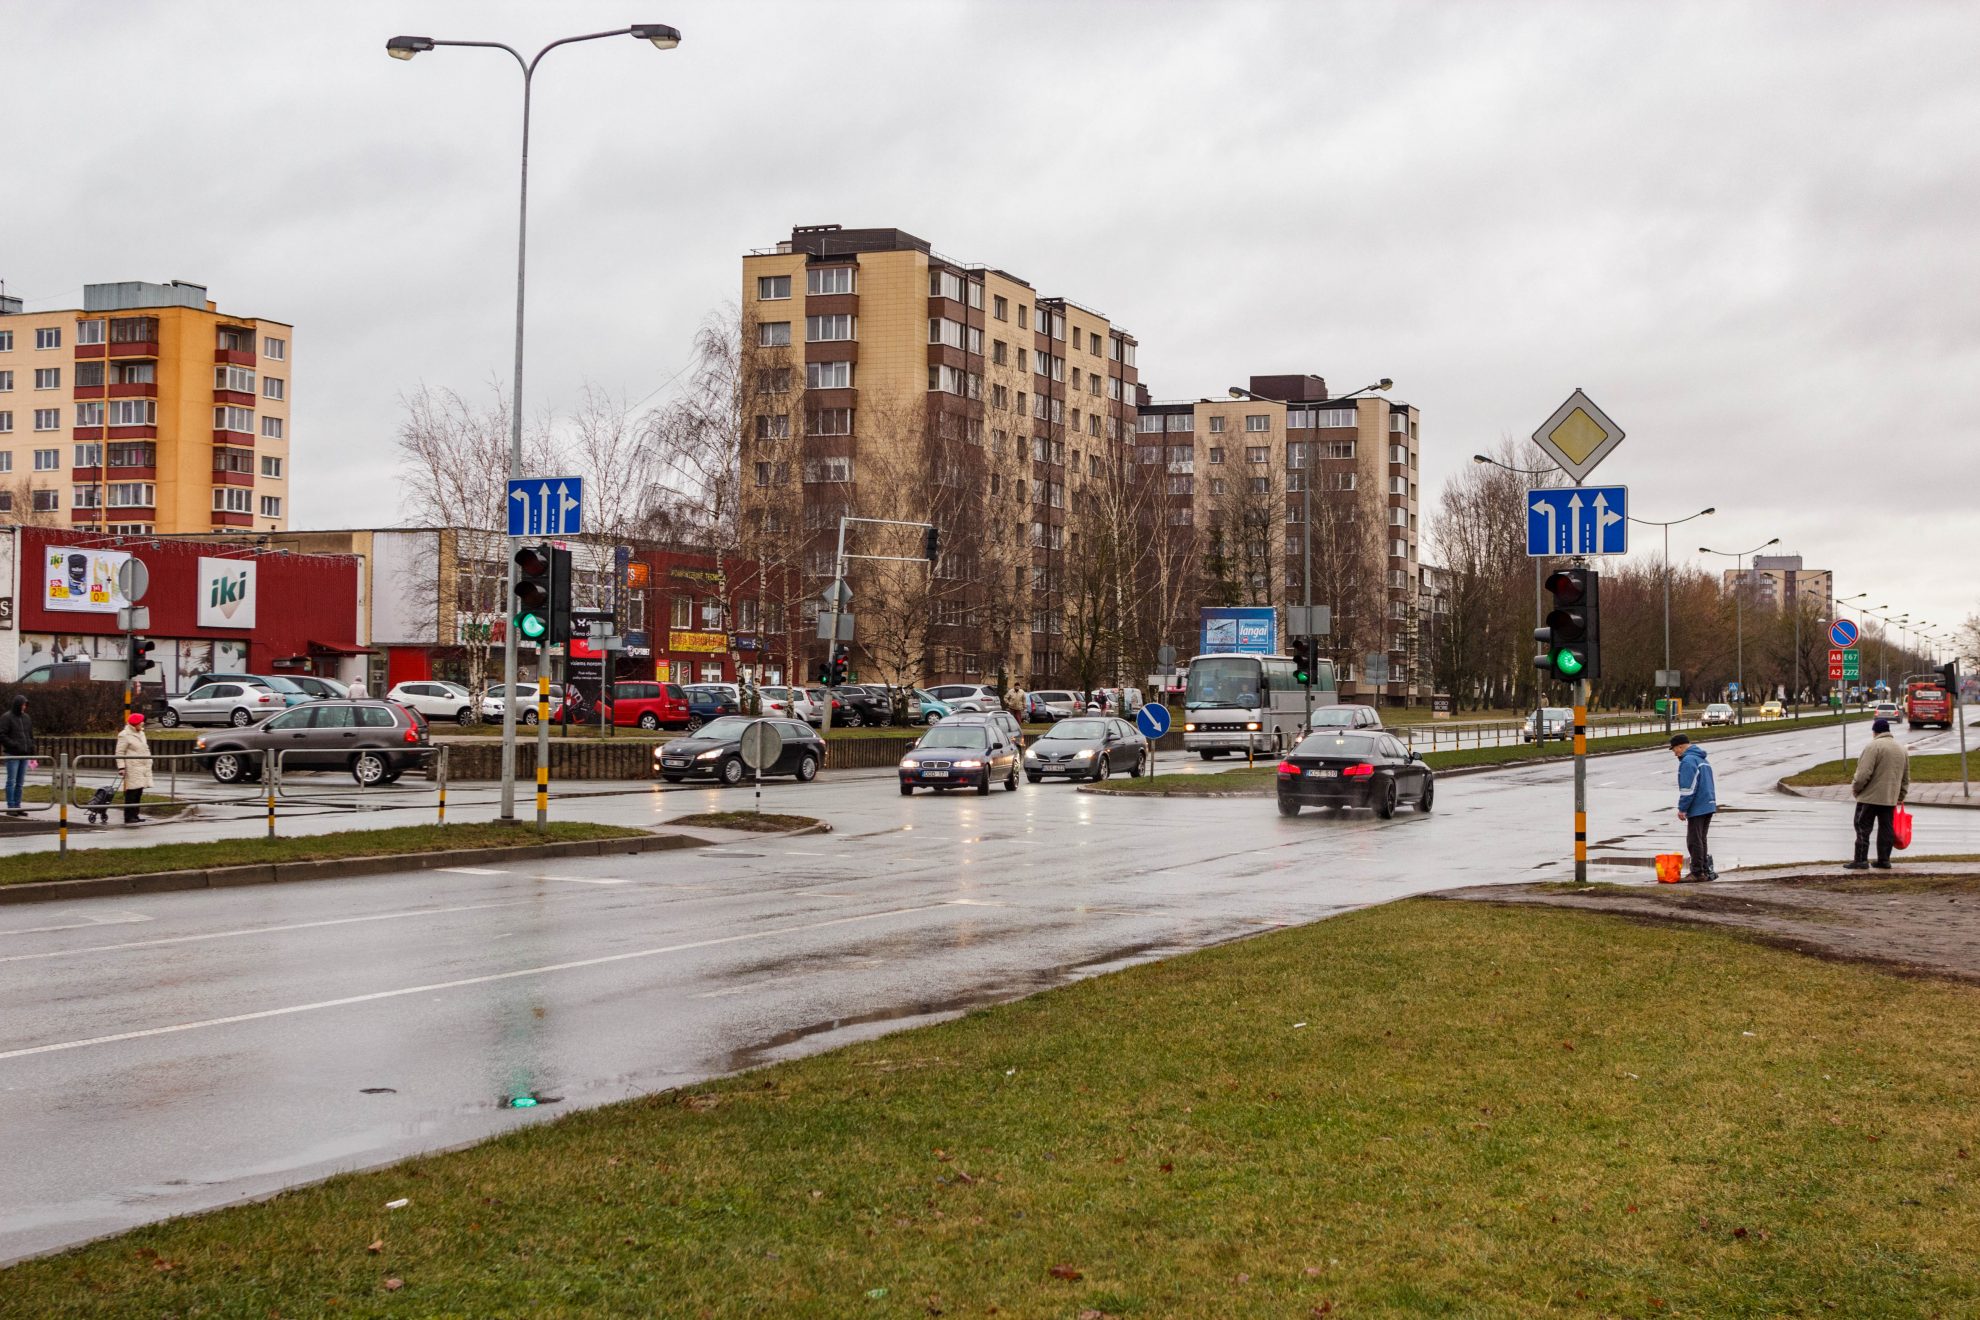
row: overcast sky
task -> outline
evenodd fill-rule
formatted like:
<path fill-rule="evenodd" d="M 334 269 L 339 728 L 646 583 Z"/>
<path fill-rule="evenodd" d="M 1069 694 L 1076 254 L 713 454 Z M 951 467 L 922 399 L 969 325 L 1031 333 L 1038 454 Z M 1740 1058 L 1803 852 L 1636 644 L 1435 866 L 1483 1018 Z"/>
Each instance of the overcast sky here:
<path fill-rule="evenodd" d="M 952 257 L 996 265 L 1105 312 L 1140 339 L 1139 368 L 1158 398 L 1214 394 L 1254 373 L 1316 371 L 1341 390 L 1387 374 L 1422 412 L 1426 500 L 1476 449 L 1532 430 L 1581 385 L 1630 433 L 1593 479 L 1628 484 L 1639 516 L 1674 517 L 1716 503 L 1673 547 L 1743 549 L 1771 538 L 1901 612 L 1949 626 L 1976 609 L 1980 410 L 1980 5 L 1570 4 L 755 3 L 615 0 L 611 3 L 15 3 L 0 6 L 10 203 L 0 213 L 0 277 L 34 309 L 77 306 L 86 281 L 203 281 L 223 309 L 295 322 L 294 526 L 397 522 L 392 443 L 400 394 L 421 384 L 508 388 L 520 76 L 501 52 L 444 49 L 400 64 L 382 46 L 396 32 L 535 45 L 571 33 L 663 20 L 685 34 L 672 53 L 624 38 L 556 51 L 538 74 L 534 120 L 528 410 L 568 407 L 585 379 L 632 400 L 665 398 L 701 319 L 737 294 L 740 255 L 808 223 L 903 227 Z"/>

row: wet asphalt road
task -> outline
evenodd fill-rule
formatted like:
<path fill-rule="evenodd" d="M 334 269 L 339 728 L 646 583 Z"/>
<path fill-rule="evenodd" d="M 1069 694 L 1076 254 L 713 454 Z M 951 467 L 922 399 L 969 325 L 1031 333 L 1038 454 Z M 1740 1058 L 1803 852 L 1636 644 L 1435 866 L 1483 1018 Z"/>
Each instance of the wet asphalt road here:
<path fill-rule="evenodd" d="M 1266 799 L 1105 799 L 1053 783 L 1006 793 L 901 799 L 884 776 L 765 788 L 763 806 L 825 816 L 836 833 L 633 858 L 590 859 L 0 909 L 0 1098 L 7 1105 L 9 1156 L 0 1175 L 0 1260 L 500 1131 L 567 1111 L 841 1043 L 1120 966 L 1427 890 L 1564 875 L 1571 836 L 1569 768 L 1553 764 L 1442 780 L 1434 815 L 1278 817 Z M 1778 776 L 1838 752 L 1839 734 L 1830 729 L 1715 745 L 1723 807 L 1713 840 L 1720 867 L 1843 856 L 1849 844 L 1848 809 L 1773 793 Z M 1591 828 L 1597 857 L 1679 849 L 1671 757 L 1662 751 L 1591 761 Z M 567 800 L 559 814 L 635 824 L 749 800 L 748 790 L 691 789 Z M 1919 810 L 1921 851 L 1980 851 L 1980 812 Z M 532 1110 L 503 1107 L 516 1094 L 556 1099 Z M 1603 878 L 1646 879 L 1643 867 L 1618 867 Z M 1940 751 L 1949 734 L 1907 740 Z"/>

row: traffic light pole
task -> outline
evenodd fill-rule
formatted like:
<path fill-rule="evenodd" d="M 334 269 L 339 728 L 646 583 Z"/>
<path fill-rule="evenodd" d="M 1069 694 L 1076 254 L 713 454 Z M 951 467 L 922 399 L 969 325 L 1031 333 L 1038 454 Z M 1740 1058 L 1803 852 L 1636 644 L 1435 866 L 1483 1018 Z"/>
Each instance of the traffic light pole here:
<path fill-rule="evenodd" d="M 838 643 L 839 622 L 841 615 L 841 597 L 837 588 L 845 579 L 845 543 L 849 517 L 842 515 L 839 520 L 838 541 L 834 564 L 834 586 L 826 649 L 828 677 Z M 833 725 L 834 690 L 836 685 L 828 682 L 826 686 L 826 699 L 822 735 L 829 736 Z"/>
<path fill-rule="evenodd" d="M 1587 707 L 1591 685 L 1585 679 L 1577 682 L 1574 689 L 1573 727 L 1574 783 L 1574 857 L 1575 883 L 1587 884 L 1587 859 L 1586 740 Z"/>

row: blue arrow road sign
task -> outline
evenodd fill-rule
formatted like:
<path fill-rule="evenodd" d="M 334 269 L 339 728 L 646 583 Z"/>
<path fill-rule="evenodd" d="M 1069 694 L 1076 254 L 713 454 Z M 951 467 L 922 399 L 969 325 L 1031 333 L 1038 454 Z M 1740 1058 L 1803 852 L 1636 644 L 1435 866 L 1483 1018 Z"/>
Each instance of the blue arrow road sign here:
<path fill-rule="evenodd" d="M 568 536 L 581 534 L 584 530 L 582 517 L 582 479 L 578 477 L 537 477 L 508 481 L 507 486 L 507 534 L 511 536 Z"/>
<path fill-rule="evenodd" d="M 1571 555 L 1618 555 L 1628 553 L 1627 486 L 1575 487 L 1529 489 L 1526 494 L 1528 557 Z"/>
<path fill-rule="evenodd" d="M 1137 714 L 1136 723 L 1141 732 L 1149 738 L 1161 738 L 1171 726 L 1171 716 L 1166 706 L 1155 704 L 1149 704 L 1143 706 Z"/>
<path fill-rule="evenodd" d="M 1829 633 L 1830 642 L 1833 647 L 1845 649 L 1855 647 L 1859 639 L 1859 628 L 1853 620 L 1839 618 L 1832 622 Z"/>

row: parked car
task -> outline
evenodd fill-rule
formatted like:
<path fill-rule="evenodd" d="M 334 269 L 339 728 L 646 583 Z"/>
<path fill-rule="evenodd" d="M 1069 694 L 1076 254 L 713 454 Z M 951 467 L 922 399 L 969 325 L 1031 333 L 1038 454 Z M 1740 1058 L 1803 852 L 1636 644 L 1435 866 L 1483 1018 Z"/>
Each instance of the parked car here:
<path fill-rule="evenodd" d="M 1545 708 L 1526 717 L 1522 733 L 1522 742 L 1532 742 L 1548 739 L 1564 739 L 1571 735 L 1573 724 L 1573 713 L 1570 708 Z"/>
<path fill-rule="evenodd" d="M 684 729 L 689 726 L 690 706 L 686 693 L 680 685 L 670 682 L 640 680 L 614 683 L 609 715 L 613 724 L 624 727 L 635 726 L 649 730 L 668 729 Z"/>
<path fill-rule="evenodd" d="M 1704 710 L 1700 719 L 1701 726 L 1725 725 L 1733 725 L 1737 718 L 1733 707 L 1726 703 L 1711 703 Z"/>
<path fill-rule="evenodd" d="M 876 685 L 847 684 L 834 689 L 835 706 L 834 723 L 847 727 L 884 726 L 892 723 L 893 705 L 891 694 L 883 687 Z"/>
<path fill-rule="evenodd" d="M 1316 707 L 1311 714 L 1309 727 L 1314 730 L 1325 729 L 1368 730 L 1382 728 L 1382 719 L 1375 707 L 1363 704 L 1340 704 L 1331 706 Z"/>
<path fill-rule="evenodd" d="M 531 682 L 517 683 L 517 694 L 514 702 L 516 722 L 534 726 L 538 721 L 536 684 Z M 480 703 L 480 713 L 484 721 L 499 723 L 503 718 L 503 706 L 506 689 L 504 684 L 496 684 L 485 690 Z M 563 685 L 551 683 L 548 690 L 548 697 L 553 713 L 553 719 L 564 703 Z"/>
<path fill-rule="evenodd" d="M 251 681 L 226 679 L 199 685 L 187 694 L 167 700 L 160 722 L 167 728 L 189 725 L 217 724 L 246 727 L 288 707 L 285 697 L 270 687 Z"/>
<path fill-rule="evenodd" d="M 741 715 L 739 692 L 732 685 L 714 684 L 689 684 L 682 687 L 689 705 L 688 730 L 693 731 L 723 717 Z"/>
<path fill-rule="evenodd" d="M 258 685 L 278 694 L 285 706 L 297 706 L 313 699 L 311 694 L 285 676 L 238 673 L 208 673 L 196 677 L 184 695 L 191 696 L 204 686 L 222 682 Z"/>
<path fill-rule="evenodd" d="M 225 785 L 259 779 L 264 759 L 279 754 L 280 771 L 345 769 L 364 787 L 390 782 L 422 763 L 432 747 L 425 720 L 413 710 L 388 700 L 341 700 L 314 702 L 275 715 L 252 727 L 198 737 L 195 750 L 209 755 L 212 777 Z"/>
<path fill-rule="evenodd" d="M 420 680 L 397 683 L 384 694 L 385 700 L 394 701 L 418 711 L 430 720 L 443 719 L 462 725 L 473 723 L 476 717 L 476 704 L 467 688 L 455 683 L 438 680 Z"/>
<path fill-rule="evenodd" d="M 832 700 L 829 691 L 822 687 L 808 687 L 803 690 L 815 708 L 816 718 L 811 721 L 816 727 L 822 724 L 824 713 Z"/>
<path fill-rule="evenodd" d="M 1780 719 L 1785 718 L 1786 712 L 1783 702 L 1776 700 L 1771 700 L 1762 704 L 1758 713 L 1758 718 L 1763 720 Z"/>
<path fill-rule="evenodd" d="M 695 777 L 711 777 L 728 786 L 739 784 L 753 773 L 741 758 L 742 735 L 751 725 L 768 721 L 783 740 L 779 758 L 761 772 L 766 776 L 790 776 L 802 783 L 812 782 L 825 760 L 826 746 L 819 734 L 801 721 L 790 719 L 765 719 L 730 715 L 715 719 L 686 736 L 656 746 L 653 753 L 655 768 L 662 779 L 673 784 Z"/>
<path fill-rule="evenodd" d="M 1035 784 L 1048 774 L 1102 781 L 1120 769 L 1137 778 L 1146 772 L 1148 764 L 1147 740 L 1133 725 L 1115 716 L 1079 716 L 1060 721 L 1025 750 L 1023 764 L 1027 779 Z"/>
<path fill-rule="evenodd" d="M 1000 730 L 1013 745 L 1021 750 L 1025 747 L 1027 739 L 1022 726 L 1015 716 L 1004 710 L 999 709 L 991 712 L 951 714 L 940 721 L 940 725 L 979 725 Z"/>
<path fill-rule="evenodd" d="M 1046 694 L 1031 691 L 1024 697 L 1024 711 L 1023 718 L 1025 722 L 1050 724 L 1062 717 L 1061 712 L 1046 700 Z"/>
<path fill-rule="evenodd" d="M 1065 690 L 1037 690 L 1028 695 L 1033 706 L 1040 706 L 1049 713 L 1049 718 L 1054 720 L 1085 712 L 1086 703 L 1080 694 Z"/>
<path fill-rule="evenodd" d="M 917 786 L 939 791 L 960 787 L 974 787 L 979 794 L 988 795 L 993 782 L 1001 780 L 1008 792 L 1018 789 L 1019 751 L 998 728 L 980 724 L 941 723 L 932 728 L 903 755 L 898 767 L 900 794 L 910 797 Z"/>
<path fill-rule="evenodd" d="M 822 708 L 814 702 L 805 689 L 798 687 L 768 686 L 760 689 L 763 702 L 763 714 L 770 716 L 788 716 L 800 719 L 815 728 L 822 720 Z"/>
<path fill-rule="evenodd" d="M 951 713 L 979 713 L 1002 708 L 1003 704 L 1001 696 L 991 686 L 979 684 L 949 684 L 932 687 L 926 693 L 949 707 Z"/>
<path fill-rule="evenodd" d="M 1310 734 L 1279 763 L 1276 778 L 1278 810 L 1282 816 L 1297 816 L 1302 806 L 1370 807 L 1382 818 L 1392 817 L 1401 801 L 1414 802 L 1420 812 L 1430 812 L 1434 798 L 1434 774 L 1418 753 L 1406 750 L 1401 742 L 1386 732 L 1321 731 Z"/>
<path fill-rule="evenodd" d="M 932 725 L 945 716 L 954 713 L 954 708 L 923 689 L 915 688 L 907 692 L 909 719 L 911 723 Z"/>

